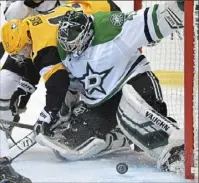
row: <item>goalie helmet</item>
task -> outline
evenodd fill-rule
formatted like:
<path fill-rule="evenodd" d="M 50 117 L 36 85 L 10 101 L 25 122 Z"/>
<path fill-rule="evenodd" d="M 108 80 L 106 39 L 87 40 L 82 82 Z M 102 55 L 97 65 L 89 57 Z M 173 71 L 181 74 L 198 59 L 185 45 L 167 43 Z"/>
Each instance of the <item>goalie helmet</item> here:
<path fill-rule="evenodd" d="M 20 56 L 20 52 L 22 51 L 26 44 L 31 44 L 31 41 L 27 34 L 29 29 L 27 22 L 26 22 L 22 20 L 13 20 L 4 24 L 1 30 L 1 33 L 2 43 L 6 52 L 7 52 L 16 59 L 15 56 L 19 58 Z M 22 54 L 21 56 L 23 56 Z"/>
<path fill-rule="evenodd" d="M 60 45 L 64 50 L 70 54 L 72 54 L 75 56 L 79 56 L 84 52 L 91 42 L 93 38 L 94 29 L 93 28 L 92 20 L 91 18 L 86 16 L 84 13 L 75 11 L 68 11 L 61 21 L 60 24 L 58 31 L 58 40 Z"/>

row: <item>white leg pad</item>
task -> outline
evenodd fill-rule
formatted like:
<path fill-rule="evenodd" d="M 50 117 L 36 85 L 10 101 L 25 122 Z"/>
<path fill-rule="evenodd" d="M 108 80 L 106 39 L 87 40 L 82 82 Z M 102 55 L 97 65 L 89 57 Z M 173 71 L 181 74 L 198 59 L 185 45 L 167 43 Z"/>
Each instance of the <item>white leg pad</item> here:
<path fill-rule="evenodd" d="M 163 150 L 168 144 L 167 140 L 168 140 L 169 135 L 171 135 L 173 131 L 174 133 L 178 131 L 178 127 L 174 125 L 169 121 L 170 122 L 164 121 L 165 117 L 160 116 L 156 115 L 164 122 L 162 124 L 167 124 L 166 128 L 165 129 L 169 129 L 168 130 L 164 130 L 165 126 L 165 125 L 160 126 L 155 123 L 155 122 L 151 120 L 153 118 L 149 117 L 151 118 L 146 117 L 147 111 L 152 111 L 152 107 L 150 107 L 134 89 L 131 85 L 126 84 L 123 88 L 123 95 L 120 102 L 117 114 L 117 118 L 118 124 L 124 134 L 134 143 L 139 147 L 146 152 L 152 157 L 156 159 L 158 159 Z M 168 135 L 168 137 L 162 134 L 161 130 L 165 131 Z M 151 136 L 153 137 L 155 134 L 155 142 Z M 152 140 L 148 140 L 149 137 Z M 156 114 L 155 112 L 154 117 Z"/>
<path fill-rule="evenodd" d="M 74 161 L 91 158 L 96 155 L 104 149 L 105 149 L 106 145 L 106 143 L 103 139 L 99 139 L 95 137 L 92 137 L 89 139 L 84 143 L 78 147 L 74 149 L 72 149 L 66 145 L 59 143 L 61 136 L 56 138 L 53 138 L 45 136 L 41 134 L 40 134 L 36 136 L 36 141 L 40 144 L 45 146 L 53 150 L 61 156 L 59 157 L 62 157 L 67 160 Z"/>

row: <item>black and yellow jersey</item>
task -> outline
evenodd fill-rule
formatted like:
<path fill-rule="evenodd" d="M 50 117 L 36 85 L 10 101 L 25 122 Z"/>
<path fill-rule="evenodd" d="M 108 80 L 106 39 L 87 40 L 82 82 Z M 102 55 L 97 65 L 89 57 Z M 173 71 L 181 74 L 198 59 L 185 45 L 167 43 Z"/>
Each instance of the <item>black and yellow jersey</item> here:
<path fill-rule="evenodd" d="M 33 51 L 32 54 L 32 60 L 37 70 L 44 79 L 47 91 L 46 100 L 46 106 L 51 109 L 56 108 L 60 108 L 61 104 L 64 99 L 65 95 L 69 85 L 68 73 L 66 69 L 62 64 L 58 54 L 57 45 L 57 34 L 59 23 L 61 19 L 69 10 L 82 11 L 87 14 L 92 14 L 98 11 L 104 11 L 104 12 L 113 10 L 113 4 L 109 3 L 112 1 L 81 1 L 75 0 L 77 1 L 68 1 L 66 4 L 59 7 L 46 14 L 41 14 L 24 19 L 28 24 L 29 28 L 29 32 L 32 42 Z"/>

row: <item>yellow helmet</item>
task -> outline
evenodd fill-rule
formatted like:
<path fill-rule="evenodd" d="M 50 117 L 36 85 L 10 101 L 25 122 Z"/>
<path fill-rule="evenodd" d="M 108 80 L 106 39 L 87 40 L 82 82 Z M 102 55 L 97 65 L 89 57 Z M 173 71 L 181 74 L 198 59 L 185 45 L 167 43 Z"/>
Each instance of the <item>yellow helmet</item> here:
<path fill-rule="evenodd" d="M 6 51 L 10 54 L 18 54 L 24 47 L 27 43 L 30 44 L 31 44 L 31 41 L 29 37 L 28 36 L 27 31 L 29 30 L 28 23 L 22 20 L 13 20 L 4 24 L 1 31 L 2 43 L 4 47 L 5 51 Z"/>

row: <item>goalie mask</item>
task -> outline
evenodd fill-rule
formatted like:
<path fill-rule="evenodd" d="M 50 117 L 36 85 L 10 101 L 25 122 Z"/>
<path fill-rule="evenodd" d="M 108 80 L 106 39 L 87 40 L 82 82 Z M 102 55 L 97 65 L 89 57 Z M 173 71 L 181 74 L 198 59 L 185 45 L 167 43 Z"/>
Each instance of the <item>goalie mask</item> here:
<path fill-rule="evenodd" d="M 64 50 L 70 54 L 72 54 L 75 56 L 80 56 L 87 48 L 91 42 L 93 38 L 93 35 L 94 31 L 92 25 L 92 19 L 81 12 L 70 11 L 66 13 L 66 15 L 62 18 L 58 31 L 58 39 L 59 43 Z"/>

